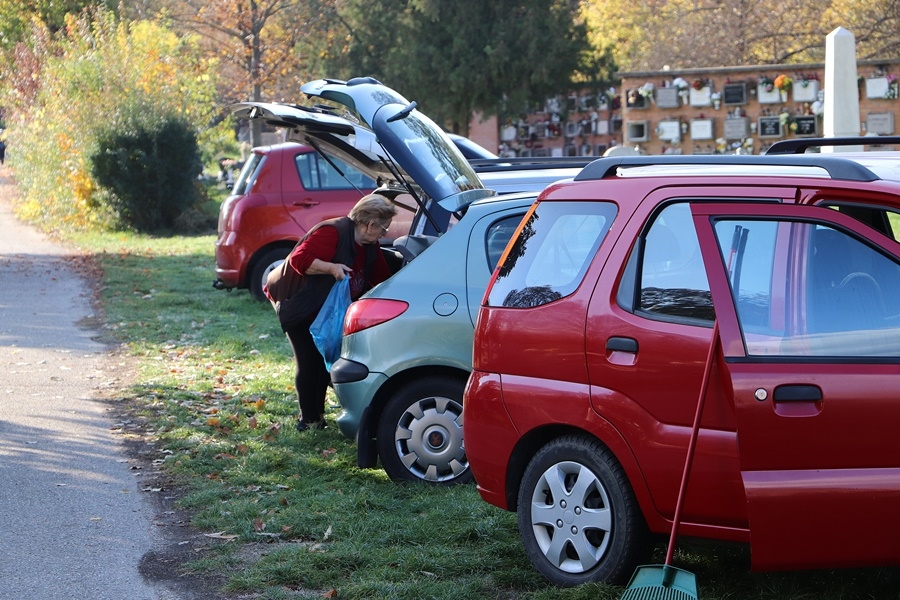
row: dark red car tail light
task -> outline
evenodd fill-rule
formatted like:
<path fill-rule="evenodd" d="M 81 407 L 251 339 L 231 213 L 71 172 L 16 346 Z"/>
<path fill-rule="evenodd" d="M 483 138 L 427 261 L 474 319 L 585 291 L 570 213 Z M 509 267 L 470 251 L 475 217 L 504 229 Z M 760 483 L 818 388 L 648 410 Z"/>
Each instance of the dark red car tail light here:
<path fill-rule="evenodd" d="M 405 312 L 410 305 L 405 301 L 381 299 L 364 299 L 351 303 L 344 320 L 343 335 L 349 335 L 383 323 L 393 319 Z"/>

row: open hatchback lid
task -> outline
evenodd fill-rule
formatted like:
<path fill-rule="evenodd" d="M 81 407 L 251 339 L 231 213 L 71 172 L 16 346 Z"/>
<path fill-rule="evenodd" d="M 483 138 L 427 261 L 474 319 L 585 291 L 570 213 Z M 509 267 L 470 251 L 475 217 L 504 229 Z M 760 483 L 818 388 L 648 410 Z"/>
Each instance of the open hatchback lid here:
<path fill-rule="evenodd" d="M 362 124 L 370 128 L 381 145 L 397 163 L 429 197 L 437 201 L 445 209 L 453 212 L 462 210 L 477 199 L 494 195 L 493 190 L 487 190 L 475 171 L 446 133 L 425 115 L 417 110 L 415 102 L 409 102 L 401 95 L 372 78 L 363 77 L 344 81 L 325 79 L 313 81 L 301 86 L 301 92 L 312 98 L 320 98 L 343 106 Z"/>
<path fill-rule="evenodd" d="M 408 174 L 394 165 L 392 159 L 377 141 L 373 132 L 367 128 L 353 123 L 345 118 L 316 109 L 283 103 L 245 102 L 232 105 L 228 108 L 237 118 L 261 120 L 270 125 L 286 129 L 285 140 L 310 145 L 326 157 L 333 157 L 353 166 L 383 186 L 395 188 L 411 181 Z"/>

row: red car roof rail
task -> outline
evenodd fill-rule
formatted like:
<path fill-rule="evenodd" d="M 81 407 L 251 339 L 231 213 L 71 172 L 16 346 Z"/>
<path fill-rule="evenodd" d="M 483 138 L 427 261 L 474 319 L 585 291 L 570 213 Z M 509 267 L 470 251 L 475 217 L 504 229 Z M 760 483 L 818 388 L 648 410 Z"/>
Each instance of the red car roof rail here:
<path fill-rule="evenodd" d="M 824 172 L 833 180 L 860 181 L 874 181 L 882 179 L 869 169 L 855 161 L 830 155 L 812 154 L 795 155 L 778 154 L 774 155 L 692 155 L 688 156 L 670 155 L 651 155 L 612 157 L 599 158 L 584 168 L 574 179 L 578 181 L 594 180 L 617 176 L 620 168 L 629 168 L 663 166 L 671 167 L 676 166 L 717 167 L 772 167 L 777 169 L 787 167 L 817 169 Z M 705 173 L 698 167 L 698 175 L 717 175 L 715 171 Z M 746 174 L 760 174 L 758 169 Z"/>

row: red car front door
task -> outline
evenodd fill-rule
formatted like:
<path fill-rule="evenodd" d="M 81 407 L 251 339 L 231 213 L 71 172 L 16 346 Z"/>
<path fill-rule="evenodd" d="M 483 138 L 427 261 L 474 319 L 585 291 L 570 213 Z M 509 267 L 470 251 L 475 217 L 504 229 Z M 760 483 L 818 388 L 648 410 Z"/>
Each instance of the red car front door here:
<path fill-rule="evenodd" d="M 900 417 L 900 315 L 886 310 L 885 296 L 900 289 L 900 244 L 835 211 L 810 206 L 743 204 L 695 204 L 691 207 L 712 294 L 725 359 L 719 373 L 733 394 L 741 475 L 747 500 L 753 565 L 756 569 L 816 568 L 896 564 L 900 561 L 900 518 L 900 437 L 895 430 Z"/>

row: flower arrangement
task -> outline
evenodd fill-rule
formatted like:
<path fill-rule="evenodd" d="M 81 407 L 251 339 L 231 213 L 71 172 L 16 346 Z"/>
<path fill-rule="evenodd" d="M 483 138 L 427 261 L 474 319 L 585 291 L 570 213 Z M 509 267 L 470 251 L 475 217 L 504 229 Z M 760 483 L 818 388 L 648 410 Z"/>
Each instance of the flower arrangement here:
<path fill-rule="evenodd" d="M 774 81 L 767 76 L 764 75 L 759 77 L 758 82 L 759 86 L 763 87 L 764 91 L 768 92 L 772 92 L 774 88 Z"/>
<path fill-rule="evenodd" d="M 811 81 L 819 81 L 818 73 L 814 73 L 808 74 L 804 73 L 797 76 L 797 82 L 800 86 L 804 88 L 808 87 Z"/>
<path fill-rule="evenodd" d="M 698 78 L 693 81 L 692 86 L 695 90 L 700 90 L 710 85 L 709 79 L 705 78 Z"/>
<path fill-rule="evenodd" d="M 647 82 L 638 89 L 638 93 L 643 97 L 653 103 L 655 102 L 654 94 L 655 90 L 655 85 L 649 82 Z"/>
<path fill-rule="evenodd" d="M 783 128 L 791 131 L 792 132 L 796 132 L 798 127 L 793 114 L 786 110 L 779 114 L 779 120 Z"/>
<path fill-rule="evenodd" d="M 714 109 L 717 110 L 720 108 L 721 102 L 721 96 L 722 98 L 721 92 L 716 91 L 711 93 L 710 98 Z"/>
<path fill-rule="evenodd" d="M 783 92 L 789 91 L 793 83 L 793 79 L 787 75 L 783 74 L 779 74 L 774 80 L 773 85 L 778 89 Z"/>
<path fill-rule="evenodd" d="M 686 103 L 689 95 L 689 85 L 687 81 L 680 77 L 676 77 L 672 82 L 672 86 L 676 88 L 678 95 L 681 99 L 683 103 Z"/>
<path fill-rule="evenodd" d="M 887 74 L 886 78 L 888 82 L 888 88 L 885 94 L 886 99 L 898 99 L 898 81 L 897 76 L 891 74 Z"/>

